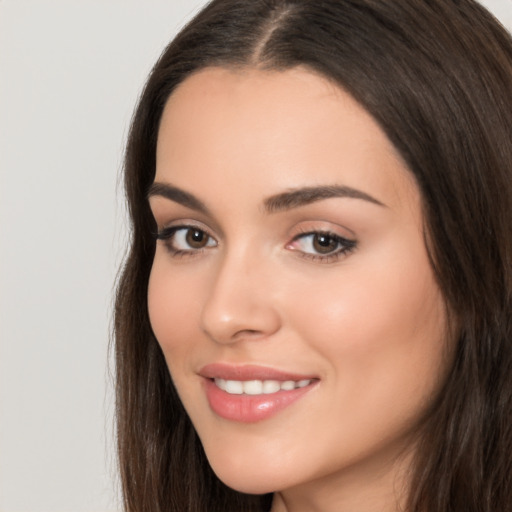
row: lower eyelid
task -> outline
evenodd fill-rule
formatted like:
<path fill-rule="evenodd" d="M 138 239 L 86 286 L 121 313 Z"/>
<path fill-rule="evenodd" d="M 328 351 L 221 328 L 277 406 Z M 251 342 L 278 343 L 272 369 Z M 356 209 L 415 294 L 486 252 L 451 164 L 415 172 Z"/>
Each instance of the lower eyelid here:
<path fill-rule="evenodd" d="M 323 263 L 334 263 L 346 257 L 352 253 L 356 248 L 355 244 L 347 247 L 343 247 L 331 253 L 324 254 L 316 253 L 310 253 L 298 250 L 295 251 L 296 255 L 301 258 L 305 259 L 309 261 Z"/>
<path fill-rule="evenodd" d="M 317 230 L 319 231 L 309 231 L 295 236 L 291 242 L 286 247 L 291 250 L 295 251 L 297 255 L 308 260 L 328 263 L 333 262 L 351 253 L 356 247 L 356 241 L 348 239 L 333 232 Z M 316 235 L 324 235 L 333 238 L 339 246 L 331 252 L 323 253 L 312 251 L 307 251 L 301 248 L 296 245 L 301 239 Z M 314 242 L 308 242 L 311 244 Z"/>

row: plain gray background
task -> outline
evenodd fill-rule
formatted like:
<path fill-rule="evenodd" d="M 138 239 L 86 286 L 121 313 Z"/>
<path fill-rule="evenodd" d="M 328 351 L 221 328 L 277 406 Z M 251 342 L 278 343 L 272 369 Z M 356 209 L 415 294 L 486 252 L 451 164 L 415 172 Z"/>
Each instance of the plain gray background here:
<path fill-rule="evenodd" d="M 135 101 L 149 70 L 164 46 L 205 0 L 0 0 L 0 512 L 108 512 L 120 510 L 116 479 L 112 421 L 113 404 L 107 357 L 114 278 L 124 250 L 126 237 L 122 191 L 118 183 L 125 136 Z M 485 0 L 484 4 L 512 29 L 512 0 Z"/>

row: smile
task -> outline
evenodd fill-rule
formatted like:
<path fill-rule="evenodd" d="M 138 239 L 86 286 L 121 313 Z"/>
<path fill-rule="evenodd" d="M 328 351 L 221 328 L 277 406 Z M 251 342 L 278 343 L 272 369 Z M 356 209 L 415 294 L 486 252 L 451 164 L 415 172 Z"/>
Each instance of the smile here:
<path fill-rule="evenodd" d="M 214 363 L 203 367 L 198 374 L 202 377 L 203 387 L 210 410 L 217 416 L 226 420 L 244 423 L 253 423 L 269 419 L 296 403 L 301 401 L 309 392 L 318 387 L 319 379 L 313 375 L 298 374 L 257 365 L 235 365 L 219 363 Z"/>
<path fill-rule="evenodd" d="M 303 379 L 298 381 L 288 380 L 284 381 L 272 380 L 250 380 L 246 381 L 234 380 L 228 380 L 219 378 L 215 378 L 214 381 L 217 387 L 229 394 L 235 395 L 239 395 L 243 394 L 248 395 L 254 395 L 273 394 L 282 391 L 290 391 L 299 388 L 303 388 L 311 384 L 312 379 Z"/>

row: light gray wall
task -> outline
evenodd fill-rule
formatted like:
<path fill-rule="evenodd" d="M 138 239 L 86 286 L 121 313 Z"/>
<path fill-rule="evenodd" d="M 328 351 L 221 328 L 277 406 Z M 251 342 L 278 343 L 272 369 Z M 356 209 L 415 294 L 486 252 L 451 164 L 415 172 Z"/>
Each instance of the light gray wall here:
<path fill-rule="evenodd" d="M 117 185 L 124 139 L 135 100 L 150 67 L 174 32 L 206 0 L 0 0 L 0 512 L 108 512 L 118 510 L 112 432 L 112 400 L 106 361 L 111 309 L 112 283 L 123 252 L 125 234 L 122 198 Z M 489 0 L 485 1 L 508 26 L 512 28 L 512 0 Z"/>
<path fill-rule="evenodd" d="M 206 0 L 9 0 L 0 1 L 0 447 L 0 512 L 106 512 L 120 509 L 115 499 L 112 430 L 112 403 L 106 365 L 112 285 L 125 241 L 122 196 L 117 185 L 125 135 L 137 95 L 152 64 L 177 29 Z"/>

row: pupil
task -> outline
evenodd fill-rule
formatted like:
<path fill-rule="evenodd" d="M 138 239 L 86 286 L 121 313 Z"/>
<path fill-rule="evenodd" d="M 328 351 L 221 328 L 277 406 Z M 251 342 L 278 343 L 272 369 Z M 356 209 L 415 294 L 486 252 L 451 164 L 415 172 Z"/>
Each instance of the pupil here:
<path fill-rule="evenodd" d="M 319 234 L 314 237 L 313 243 L 316 250 L 321 253 L 327 253 L 335 250 L 337 243 L 331 236 Z"/>
<path fill-rule="evenodd" d="M 191 247 L 198 248 L 202 247 L 205 245 L 207 238 L 205 235 L 205 233 L 199 230 L 189 230 L 186 236 L 187 242 Z"/>

